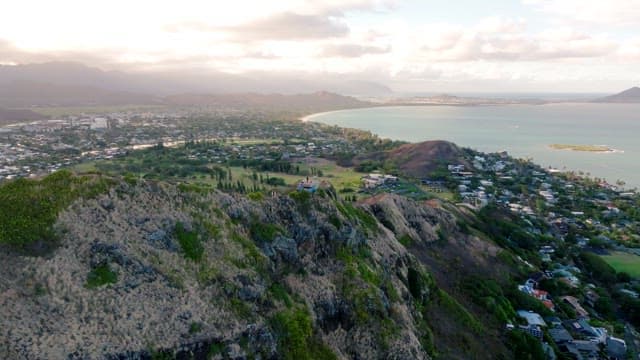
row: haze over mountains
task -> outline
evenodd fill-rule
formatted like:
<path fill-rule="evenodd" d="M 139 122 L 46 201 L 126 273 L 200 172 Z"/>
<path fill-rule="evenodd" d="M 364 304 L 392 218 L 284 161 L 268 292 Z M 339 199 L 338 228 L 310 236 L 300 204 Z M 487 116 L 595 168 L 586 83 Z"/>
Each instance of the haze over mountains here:
<path fill-rule="evenodd" d="M 315 92 L 321 90 L 352 95 L 378 95 L 392 92 L 386 86 L 371 82 L 332 78 L 321 79 L 316 78 L 262 74 L 249 74 L 237 75 L 202 71 L 147 73 L 128 73 L 117 71 L 104 71 L 77 63 L 61 62 L 46 63 L 11 66 L 0 66 L 0 105 L 11 107 L 62 105 L 98 105 L 156 103 L 161 102 L 161 97 L 186 93 L 215 94 L 245 93 L 250 92 L 290 94 Z"/>
<path fill-rule="evenodd" d="M 330 93 L 368 97 L 383 97 L 392 95 L 393 91 L 383 84 L 334 76 L 322 77 L 258 73 L 231 74 L 218 72 L 190 70 L 183 72 L 142 72 L 130 73 L 119 71 L 107 71 L 73 62 L 50 62 L 46 63 L 0 66 L 0 108 L 23 108 L 47 106 L 80 106 L 149 104 L 250 106 L 265 109 L 286 105 L 290 110 L 309 111 L 357 107 L 364 106 L 364 102 Z M 619 94 L 593 100 L 597 102 L 610 102 L 619 103 L 640 102 L 640 88 L 635 87 Z M 0 120 L 11 120 L 20 114 L 3 112 L 0 116 Z M 463 103 L 475 103 L 477 99 L 457 98 Z M 21 120 L 38 119 L 33 115 L 22 114 Z"/>

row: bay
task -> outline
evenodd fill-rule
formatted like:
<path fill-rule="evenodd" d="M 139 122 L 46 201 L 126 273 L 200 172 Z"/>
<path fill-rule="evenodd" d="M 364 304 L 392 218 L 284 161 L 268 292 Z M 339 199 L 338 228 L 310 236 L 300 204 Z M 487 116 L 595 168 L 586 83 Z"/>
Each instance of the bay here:
<path fill-rule="evenodd" d="M 532 158 L 534 162 L 546 167 L 550 166 L 563 170 L 583 171 L 593 177 L 603 178 L 612 183 L 621 180 L 626 181 L 626 188 L 640 187 L 640 104 L 557 103 L 544 105 L 466 106 L 423 106 L 381 107 L 347 110 L 310 115 L 305 120 L 346 127 L 368 130 L 382 137 L 413 142 L 429 140 L 448 140 L 462 146 L 485 152 L 508 151 L 510 155 L 521 158 Z M 591 145 L 604 145 L 620 151 L 609 153 L 587 152 L 568 150 L 558 150 L 550 148 L 550 144 Z"/>

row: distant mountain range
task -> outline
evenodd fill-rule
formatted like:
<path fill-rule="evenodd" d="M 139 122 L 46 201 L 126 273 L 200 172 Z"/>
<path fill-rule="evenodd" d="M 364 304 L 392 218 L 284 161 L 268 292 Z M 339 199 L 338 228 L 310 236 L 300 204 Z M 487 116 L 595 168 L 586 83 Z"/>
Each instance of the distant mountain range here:
<path fill-rule="evenodd" d="M 0 125 L 3 125 L 16 122 L 17 121 L 30 121 L 46 119 L 47 117 L 43 115 L 36 112 L 30 110 L 16 109 L 10 109 L 0 108 Z"/>
<path fill-rule="evenodd" d="M 268 93 L 292 94 L 325 91 L 353 95 L 373 96 L 391 93 L 390 89 L 383 85 L 372 82 L 345 79 L 259 73 L 238 75 L 207 71 L 186 70 L 182 72 L 162 72 L 128 73 L 117 71 L 104 71 L 77 63 L 61 62 L 10 66 L 0 66 L 0 106 L 9 107 L 90 105 L 147 104 L 160 103 L 162 97 L 187 93 L 191 94 Z"/>
<path fill-rule="evenodd" d="M 183 94 L 165 97 L 165 103 L 169 105 L 189 106 L 194 105 L 203 105 L 227 107 L 247 108 L 271 110 L 280 110 L 284 109 L 303 112 L 322 111 L 368 106 L 373 104 L 358 100 L 352 97 L 340 95 L 324 91 L 305 94 L 295 94 L 291 95 L 275 94 L 244 93 L 240 94 L 201 95 L 195 94 Z"/>
<path fill-rule="evenodd" d="M 640 103 L 640 87 L 633 87 L 617 94 L 601 98 L 594 100 L 594 102 L 605 103 Z"/>
<path fill-rule="evenodd" d="M 374 82 L 350 79 L 337 76 L 313 76 L 306 74 L 290 74 L 257 72 L 244 74 L 231 74 L 206 70 L 139 72 L 105 71 L 78 63 L 68 62 L 51 62 L 47 63 L 16 65 L 0 65 L 0 107 L 11 108 L 24 108 L 48 106 L 99 106 L 143 104 L 209 105 L 218 104 L 234 104 L 265 108 L 286 105 L 293 110 L 322 110 L 363 105 L 353 98 L 341 99 L 328 97 L 328 93 L 334 93 L 367 97 L 388 97 L 394 93 L 387 86 Z M 465 105 L 527 103 L 544 103 L 548 101 L 528 99 L 493 99 L 441 96 L 393 99 L 385 104 L 409 105 L 440 104 Z M 640 103 L 640 88 L 634 87 L 618 94 L 593 100 L 595 102 L 620 103 Z M 313 101 L 308 95 L 289 98 L 285 95 L 304 94 L 315 94 Z"/>

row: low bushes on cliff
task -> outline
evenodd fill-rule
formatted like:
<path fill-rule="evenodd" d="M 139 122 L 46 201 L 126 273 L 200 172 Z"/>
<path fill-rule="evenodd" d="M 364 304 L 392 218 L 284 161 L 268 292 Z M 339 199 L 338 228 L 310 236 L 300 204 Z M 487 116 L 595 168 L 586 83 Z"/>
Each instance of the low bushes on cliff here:
<path fill-rule="evenodd" d="M 75 200 L 79 198 L 92 198 L 107 191 L 114 181 L 100 176 L 76 176 L 65 170 L 61 170 L 40 180 L 20 179 L 4 184 L 0 188 L 0 244 L 7 244 L 15 248 L 25 250 L 34 249 L 45 250 L 53 246 L 57 239 L 53 226 L 60 211 L 67 207 Z"/>

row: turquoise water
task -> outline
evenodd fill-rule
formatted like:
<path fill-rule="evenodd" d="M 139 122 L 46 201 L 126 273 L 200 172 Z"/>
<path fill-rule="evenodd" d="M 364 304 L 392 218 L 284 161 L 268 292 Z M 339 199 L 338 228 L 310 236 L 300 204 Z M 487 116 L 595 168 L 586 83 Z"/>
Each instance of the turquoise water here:
<path fill-rule="evenodd" d="M 544 105 L 477 106 L 470 107 L 446 106 L 392 107 L 372 108 L 340 111 L 311 115 L 308 120 L 339 126 L 368 130 L 382 137 L 413 142 L 438 139 L 451 141 L 463 146 L 486 152 L 506 150 L 514 157 L 528 158 L 545 167 L 552 166 L 560 169 L 580 171 L 614 182 L 620 179 L 626 182 L 628 187 L 640 187 L 640 104 L 609 104 L 563 103 Z M 605 145 L 621 151 L 613 153 L 594 153 L 552 149 L 548 146 L 553 143 L 579 145 Z"/>

